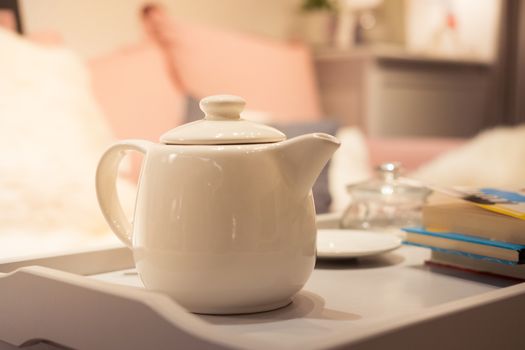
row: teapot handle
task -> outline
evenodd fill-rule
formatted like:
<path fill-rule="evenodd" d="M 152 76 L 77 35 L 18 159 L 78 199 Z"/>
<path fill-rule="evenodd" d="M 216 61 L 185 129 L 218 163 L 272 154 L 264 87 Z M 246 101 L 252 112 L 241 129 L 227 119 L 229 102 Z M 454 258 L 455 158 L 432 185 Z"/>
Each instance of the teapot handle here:
<path fill-rule="evenodd" d="M 145 155 L 152 144 L 152 142 L 141 140 L 126 140 L 117 143 L 110 147 L 103 155 L 98 165 L 96 173 L 96 192 L 100 208 L 105 218 L 112 230 L 123 243 L 130 248 L 132 247 L 132 224 L 126 216 L 122 208 L 117 192 L 116 183 L 118 176 L 118 168 L 121 161 L 128 151 L 137 151 Z"/>

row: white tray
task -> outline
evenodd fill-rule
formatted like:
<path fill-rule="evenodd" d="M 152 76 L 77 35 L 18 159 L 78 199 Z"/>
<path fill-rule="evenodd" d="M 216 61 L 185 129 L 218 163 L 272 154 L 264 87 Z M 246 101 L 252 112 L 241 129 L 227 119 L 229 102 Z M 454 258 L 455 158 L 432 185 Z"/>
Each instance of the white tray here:
<path fill-rule="evenodd" d="M 310 280 L 291 305 L 279 310 L 257 314 L 233 316 L 207 316 L 190 314 L 165 295 L 145 290 L 134 270 L 130 252 L 121 246 L 102 250 L 74 253 L 66 255 L 0 263 L 0 272 L 9 273 L 0 277 L 0 349 L 46 343 L 44 348 L 53 348 L 53 344 L 80 349 L 202 349 L 206 348 L 229 349 L 235 348 L 266 349 L 330 349 L 351 347 L 355 349 L 471 349 L 524 349 L 521 320 L 525 305 L 525 283 L 517 284 L 509 280 L 426 266 L 423 261 L 430 255 L 426 249 L 412 247 L 403 247 L 391 253 L 359 260 L 319 262 Z"/>

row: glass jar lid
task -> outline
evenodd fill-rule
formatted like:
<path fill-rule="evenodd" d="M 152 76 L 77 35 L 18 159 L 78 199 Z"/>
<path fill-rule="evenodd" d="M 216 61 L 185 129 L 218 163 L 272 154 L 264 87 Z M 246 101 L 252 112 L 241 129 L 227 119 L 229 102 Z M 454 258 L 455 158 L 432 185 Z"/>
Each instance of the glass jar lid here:
<path fill-rule="evenodd" d="M 375 168 L 375 177 L 369 180 L 347 186 L 347 189 L 354 199 L 368 199 L 372 197 L 379 197 L 383 198 L 391 196 L 400 197 L 407 199 L 424 199 L 432 192 L 428 188 L 405 183 L 399 179 L 403 169 L 399 162 L 389 162 L 381 164 Z"/>

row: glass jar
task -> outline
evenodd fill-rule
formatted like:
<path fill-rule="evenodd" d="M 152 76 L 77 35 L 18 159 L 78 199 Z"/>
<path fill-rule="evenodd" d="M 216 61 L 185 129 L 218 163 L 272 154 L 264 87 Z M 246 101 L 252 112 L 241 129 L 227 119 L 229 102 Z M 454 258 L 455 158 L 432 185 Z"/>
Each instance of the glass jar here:
<path fill-rule="evenodd" d="M 431 191 L 424 187 L 420 187 L 401 182 L 399 178 L 401 171 L 401 164 L 392 162 L 382 164 L 377 167 L 374 179 L 359 183 L 350 185 L 347 188 L 351 198 L 351 203 L 344 213 L 341 220 L 341 227 L 351 229 L 380 230 L 398 230 L 403 227 L 421 225 L 421 209 Z"/>

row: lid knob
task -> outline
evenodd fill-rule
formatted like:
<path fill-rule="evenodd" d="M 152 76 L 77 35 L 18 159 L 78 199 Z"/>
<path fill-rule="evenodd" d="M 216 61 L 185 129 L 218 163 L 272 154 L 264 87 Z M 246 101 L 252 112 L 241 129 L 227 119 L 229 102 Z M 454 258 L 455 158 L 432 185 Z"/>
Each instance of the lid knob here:
<path fill-rule="evenodd" d="M 233 95 L 214 95 L 202 99 L 199 104 L 200 108 L 205 114 L 205 120 L 236 120 L 240 119 L 240 114 L 243 110 L 246 103 L 245 100 L 240 97 Z"/>
<path fill-rule="evenodd" d="M 402 172 L 403 170 L 402 164 L 399 162 L 386 162 L 388 163 L 383 163 L 376 167 L 376 170 L 380 176 L 381 177 L 385 180 L 392 180 L 397 179 Z"/>

